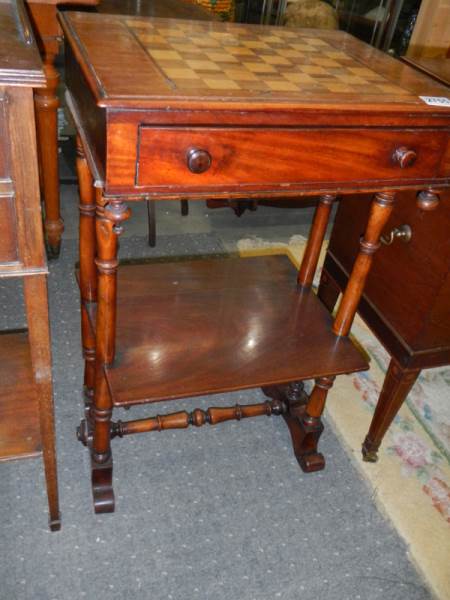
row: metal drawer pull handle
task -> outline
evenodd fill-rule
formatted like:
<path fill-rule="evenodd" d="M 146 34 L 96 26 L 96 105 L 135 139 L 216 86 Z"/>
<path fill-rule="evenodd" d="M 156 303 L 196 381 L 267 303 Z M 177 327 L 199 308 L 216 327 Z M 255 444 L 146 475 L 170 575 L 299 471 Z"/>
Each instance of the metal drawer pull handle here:
<path fill-rule="evenodd" d="M 398 164 L 402 169 L 412 166 L 415 162 L 417 158 L 417 155 L 415 151 L 406 147 L 402 146 L 402 147 L 397 148 L 394 152 L 392 156 L 394 162 Z"/>
<path fill-rule="evenodd" d="M 382 244 L 387 245 L 391 245 L 396 238 L 406 243 L 410 242 L 412 235 L 412 230 L 409 225 L 405 224 L 397 228 L 392 229 L 388 235 L 381 236 L 380 240 Z"/>
<path fill-rule="evenodd" d="M 199 174 L 206 172 L 210 168 L 212 160 L 211 155 L 205 150 L 195 148 L 191 148 L 187 154 L 187 165 L 189 169 L 192 173 Z"/>

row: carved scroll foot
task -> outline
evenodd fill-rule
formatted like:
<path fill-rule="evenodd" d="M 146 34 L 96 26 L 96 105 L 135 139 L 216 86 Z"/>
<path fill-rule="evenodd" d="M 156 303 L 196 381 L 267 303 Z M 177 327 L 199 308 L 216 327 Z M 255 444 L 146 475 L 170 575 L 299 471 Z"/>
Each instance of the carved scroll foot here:
<path fill-rule="evenodd" d="M 317 451 L 318 443 L 324 428 L 320 419 L 309 417 L 306 413 L 306 408 L 303 404 L 302 406 L 289 406 L 288 411 L 284 416 L 290 432 L 295 456 L 300 466 L 304 472 L 313 472 L 321 470 L 325 467 L 325 460 L 323 455 Z"/>
<path fill-rule="evenodd" d="M 112 458 L 103 464 L 97 463 L 91 456 L 91 477 L 94 508 L 96 514 L 103 513 L 110 513 L 114 512 L 115 506 L 114 492 L 112 483 L 113 467 Z"/>
<path fill-rule="evenodd" d="M 324 428 L 320 418 L 310 417 L 306 412 L 306 405 L 309 399 L 306 393 L 302 382 L 295 382 L 287 385 L 269 386 L 262 388 L 263 392 L 268 396 L 284 403 L 287 408 L 283 415 L 290 432 L 295 456 L 300 466 L 304 472 L 315 472 L 323 469 L 325 465 L 325 460 L 322 454 L 317 451 L 318 442 L 321 434 Z"/>

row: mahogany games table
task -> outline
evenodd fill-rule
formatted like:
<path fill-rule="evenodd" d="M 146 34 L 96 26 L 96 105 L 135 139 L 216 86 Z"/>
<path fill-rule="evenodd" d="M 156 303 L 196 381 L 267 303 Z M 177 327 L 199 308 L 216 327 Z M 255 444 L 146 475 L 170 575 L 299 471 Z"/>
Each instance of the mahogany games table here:
<path fill-rule="evenodd" d="M 429 106 L 420 96 L 445 97 L 445 88 L 343 32 L 308 30 L 149 18 L 136 18 L 66 12 L 60 17 L 66 40 L 68 103 L 78 130 L 78 172 L 80 188 L 80 280 L 85 378 L 86 415 L 79 429 L 79 439 L 90 448 L 95 511 L 114 511 L 111 439 L 141 432 L 202 425 L 260 415 L 281 414 L 289 426 L 296 457 L 304 471 L 322 470 L 326 461 L 318 449 L 326 396 L 337 375 L 367 369 L 367 362 L 348 335 L 381 232 L 394 206 L 396 190 L 411 189 L 432 200 L 436 188 L 450 185 L 449 108 Z M 303 261 L 298 275 L 286 257 L 223 258 L 125 265 L 118 268 L 118 238 L 131 212 L 128 204 L 148 199 L 168 200 L 218 198 L 303 197 L 320 196 Z M 312 280 L 335 196 L 357 192 L 374 192 L 369 218 L 349 281 L 334 319 L 312 290 Z M 269 399 L 259 404 L 176 413 L 123 422 L 112 420 L 114 408 L 261 386 Z M 300 383 L 309 378 L 316 382 L 308 396 Z"/>

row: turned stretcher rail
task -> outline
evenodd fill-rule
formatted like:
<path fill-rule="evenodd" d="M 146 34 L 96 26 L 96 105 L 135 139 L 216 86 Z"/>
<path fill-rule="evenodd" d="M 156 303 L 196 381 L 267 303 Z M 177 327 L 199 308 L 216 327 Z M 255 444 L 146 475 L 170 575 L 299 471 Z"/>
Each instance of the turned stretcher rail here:
<path fill-rule="evenodd" d="M 180 411 L 165 415 L 157 415 L 154 417 L 125 422 L 119 421 L 112 423 L 111 433 L 112 437 L 122 437 L 126 435 L 155 431 L 161 431 L 171 429 L 184 429 L 192 426 L 201 427 L 207 423 L 213 425 L 230 420 L 240 420 L 244 418 L 248 418 L 260 416 L 282 415 L 286 410 L 285 404 L 281 401 L 277 399 L 251 405 L 241 405 L 237 404 L 231 407 L 210 407 L 205 411 L 198 408 L 190 412 L 184 411 Z"/>

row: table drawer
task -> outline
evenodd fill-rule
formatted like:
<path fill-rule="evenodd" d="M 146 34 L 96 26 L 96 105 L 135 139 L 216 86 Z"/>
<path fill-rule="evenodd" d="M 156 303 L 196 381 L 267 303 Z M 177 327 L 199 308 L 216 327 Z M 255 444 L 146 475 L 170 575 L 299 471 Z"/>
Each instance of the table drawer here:
<path fill-rule="evenodd" d="M 9 263 L 18 260 L 16 229 L 16 217 L 14 205 L 14 197 L 5 195 L 6 196 L 0 196 L 0 271 L 1 273 L 2 263 Z"/>
<path fill-rule="evenodd" d="M 153 187 L 170 186 L 188 188 L 215 188 L 239 186 L 258 187 L 266 185 L 272 187 L 313 183 L 359 182 L 370 179 L 392 181 L 427 179 L 435 176 L 446 144 L 447 135 L 445 131 L 427 130 L 415 131 L 375 129 L 356 130 L 352 129 L 247 128 L 175 127 L 161 128 L 141 125 L 139 133 L 136 182 L 138 186 Z"/>

